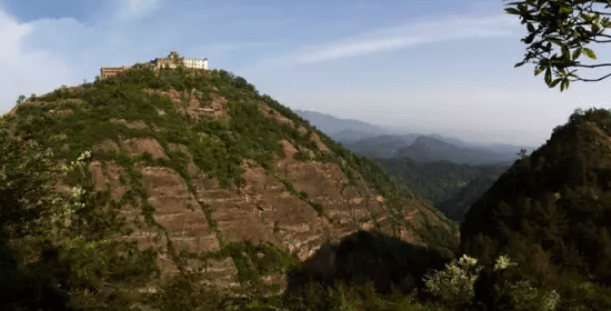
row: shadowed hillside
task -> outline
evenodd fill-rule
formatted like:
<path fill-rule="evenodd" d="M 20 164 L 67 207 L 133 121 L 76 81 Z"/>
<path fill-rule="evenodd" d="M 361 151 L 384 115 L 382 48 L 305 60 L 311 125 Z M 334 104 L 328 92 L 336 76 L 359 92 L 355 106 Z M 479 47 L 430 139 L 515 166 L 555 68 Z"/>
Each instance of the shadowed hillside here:
<path fill-rule="evenodd" d="M 496 179 L 483 178 L 472 179 L 467 185 L 459 189 L 461 190 L 446 200 L 436 203 L 435 206 L 443 212 L 448 217 L 462 223 L 467 213 L 473 204 L 495 183 Z"/>
<path fill-rule="evenodd" d="M 293 272 L 293 279 L 289 280 L 288 294 L 298 290 L 304 283 L 303 278 L 316 279 L 330 284 L 339 281 L 354 285 L 364 285 L 371 281 L 378 292 L 389 292 L 392 286 L 401 287 L 404 291 L 409 292 L 423 285 L 422 278 L 427 272 L 433 269 L 439 270 L 449 261 L 450 257 L 443 257 L 443 255 L 420 246 L 412 245 L 394 237 L 378 232 L 359 231 L 344 238 L 337 244 L 326 244 L 304 263 L 303 269 Z"/>
<path fill-rule="evenodd" d="M 499 254 L 507 254 L 522 266 L 521 273 L 538 286 L 557 288 L 561 294 L 577 301 L 583 299 L 594 305 L 593 310 L 607 310 L 611 302 L 602 299 L 594 293 L 603 293 L 601 286 L 611 286 L 611 167 L 611 113 L 607 110 L 592 109 L 584 113 L 577 110 L 565 125 L 557 127 L 547 143 L 535 151 L 530 156 L 518 161 L 498 179 L 489 191 L 471 207 L 461 228 L 462 247 L 468 253 L 488 263 Z M 573 284 L 583 282 L 580 287 Z M 584 293 L 587 286 L 589 295 Z"/>

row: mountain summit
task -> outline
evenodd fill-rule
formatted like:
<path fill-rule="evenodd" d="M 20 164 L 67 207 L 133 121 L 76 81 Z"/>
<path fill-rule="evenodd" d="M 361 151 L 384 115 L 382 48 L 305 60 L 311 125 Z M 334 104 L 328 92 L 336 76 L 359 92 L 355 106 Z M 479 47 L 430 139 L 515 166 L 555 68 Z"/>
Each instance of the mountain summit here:
<path fill-rule="evenodd" d="M 143 296 L 160 291 L 182 274 L 200 272 L 220 288 L 282 288 L 286 271 L 295 264 L 309 258 L 324 242 L 337 241 L 360 229 L 375 229 L 413 244 L 450 251 L 456 248 L 458 239 L 456 224 L 448 220 L 437 210 L 411 195 L 408 188 L 389 179 L 380 166 L 343 148 L 267 95 L 261 95 L 246 80 L 221 70 L 195 70 L 181 67 L 174 69 L 135 68 L 90 84 L 59 89 L 49 94 L 22 102 L 3 118 L 1 124 L 11 135 L 20 139 L 26 147 L 52 151 L 55 164 L 66 165 L 77 159 L 85 161 L 83 174 L 70 173 L 57 184 L 57 191 L 79 201 L 50 232 L 63 233 L 62 241 L 50 239 L 48 243 L 58 250 L 60 258 L 74 258 L 72 271 L 80 271 L 73 286 L 88 284 L 96 294 L 122 301 L 130 295 Z M 98 297 L 78 291 L 68 293 L 75 304 Z"/>

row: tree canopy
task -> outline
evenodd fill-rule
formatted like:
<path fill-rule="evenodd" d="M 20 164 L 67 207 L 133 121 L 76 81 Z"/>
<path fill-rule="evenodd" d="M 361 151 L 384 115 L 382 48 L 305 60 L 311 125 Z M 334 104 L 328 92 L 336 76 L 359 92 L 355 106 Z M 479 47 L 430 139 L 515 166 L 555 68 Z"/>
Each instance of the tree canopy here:
<path fill-rule="evenodd" d="M 544 72 L 544 81 L 551 89 L 559 85 L 561 91 L 568 88 L 570 82 L 578 81 L 591 82 L 600 81 L 611 76 L 611 73 L 595 78 L 583 78 L 576 73 L 578 68 L 587 68 L 591 69 L 611 66 L 611 63 L 589 64 L 583 64 L 579 59 L 584 56 L 593 60 L 597 59 L 594 51 L 585 46 L 591 42 L 600 43 L 606 43 L 611 42 L 611 35 L 604 33 L 606 29 L 611 27 L 611 9 L 611 1 L 607 0 L 527 0 L 510 2 L 505 9 L 507 13 L 520 16 L 521 24 L 525 24 L 529 34 L 520 40 L 528 45 L 523 61 L 516 63 L 515 68 L 527 63 L 536 63 L 534 74 L 537 75 Z"/>

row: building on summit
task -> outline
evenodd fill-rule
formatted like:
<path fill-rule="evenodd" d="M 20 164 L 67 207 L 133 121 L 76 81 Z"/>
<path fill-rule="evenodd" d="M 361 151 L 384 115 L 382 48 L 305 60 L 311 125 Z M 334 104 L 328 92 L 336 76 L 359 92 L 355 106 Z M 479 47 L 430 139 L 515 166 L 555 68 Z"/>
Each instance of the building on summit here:
<path fill-rule="evenodd" d="M 119 73 L 124 72 L 130 69 L 131 67 L 127 65 L 126 65 L 122 67 L 102 67 L 101 70 L 101 79 L 103 79 L 117 75 Z"/>
<path fill-rule="evenodd" d="M 202 69 L 207 70 L 207 58 L 200 59 L 196 58 L 187 58 L 183 60 L 183 62 L 185 67 L 195 69 Z"/>
<path fill-rule="evenodd" d="M 138 63 L 134 66 L 112 67 L 102 67 L 100 78 L 103 79 L 114 76 L 120 73 L 125 72 L 134 67 L 140 68 L 147 67 L 157 70 L 164 68 L 177 69 L 175 68 L 181 67 L 193 69 L 208 70 L 208 58 L 185 58 L 181 56 L 175 51 L 171 51 L 167 58 L 157 58 L 147 63 Z"/>

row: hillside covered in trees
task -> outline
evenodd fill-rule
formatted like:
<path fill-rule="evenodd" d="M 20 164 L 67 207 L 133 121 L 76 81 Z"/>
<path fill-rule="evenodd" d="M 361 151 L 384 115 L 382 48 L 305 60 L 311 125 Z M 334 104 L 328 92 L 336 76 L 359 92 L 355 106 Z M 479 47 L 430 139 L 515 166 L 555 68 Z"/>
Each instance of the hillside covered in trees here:
<path fill-rule="evenodd" d="M 459 242 L 457 222 L 448 220 L 440 211 L 415 196 L 409 186 L 388 176 L 383 166 L 343 148 L 270 97 L 259 93 L 244 79 L 223 71 L 160 70 L 138 69 L 119 76 L 25 100 L 0 119 L 0 306 L 2 310 L 472 310 L 607 310 L 611 304 L 608 286 L 609 242 L 606 191 L 607 124 L 611 118 L 609 112 L 593 111 L 572 117 L 570 122 L 557 130 L 549 143 L 508 170 L 467 216 Z"/>
<path fill-rule="evenodd" d="M 439 268 L 458 251 L 458 227 L 437 210 L 411 194 L 408 185 L 389 179 L 381 165 L 346 150 L 267 95 L 260 95 L 250 83 L 225 71 L 202 71 L 183 69 L 156 71 L 144 68 L 131 70 L 122 75 L 24 100 L 1 119 L 2 149 L 1 156 L 2 266 L 1 299 L 2 309 L 70 308 L 81 310 L 148 308 L 174 310 L 191 299 L 218 297 L 264 296 L 285 291 L 289 283 L 294 286 L 290 272 L 296 269 L 325 243 L 337 244 L 357 230 L 372 230 L 416 247 L 411 252 L 425 252 L 437 259 L 416 266 L 401 264 L 412 289 L 428 268 Z M 352 247 L 336 255 L 351 257 Z M 353 272 L 342 272 L 344 279 Z"/>

